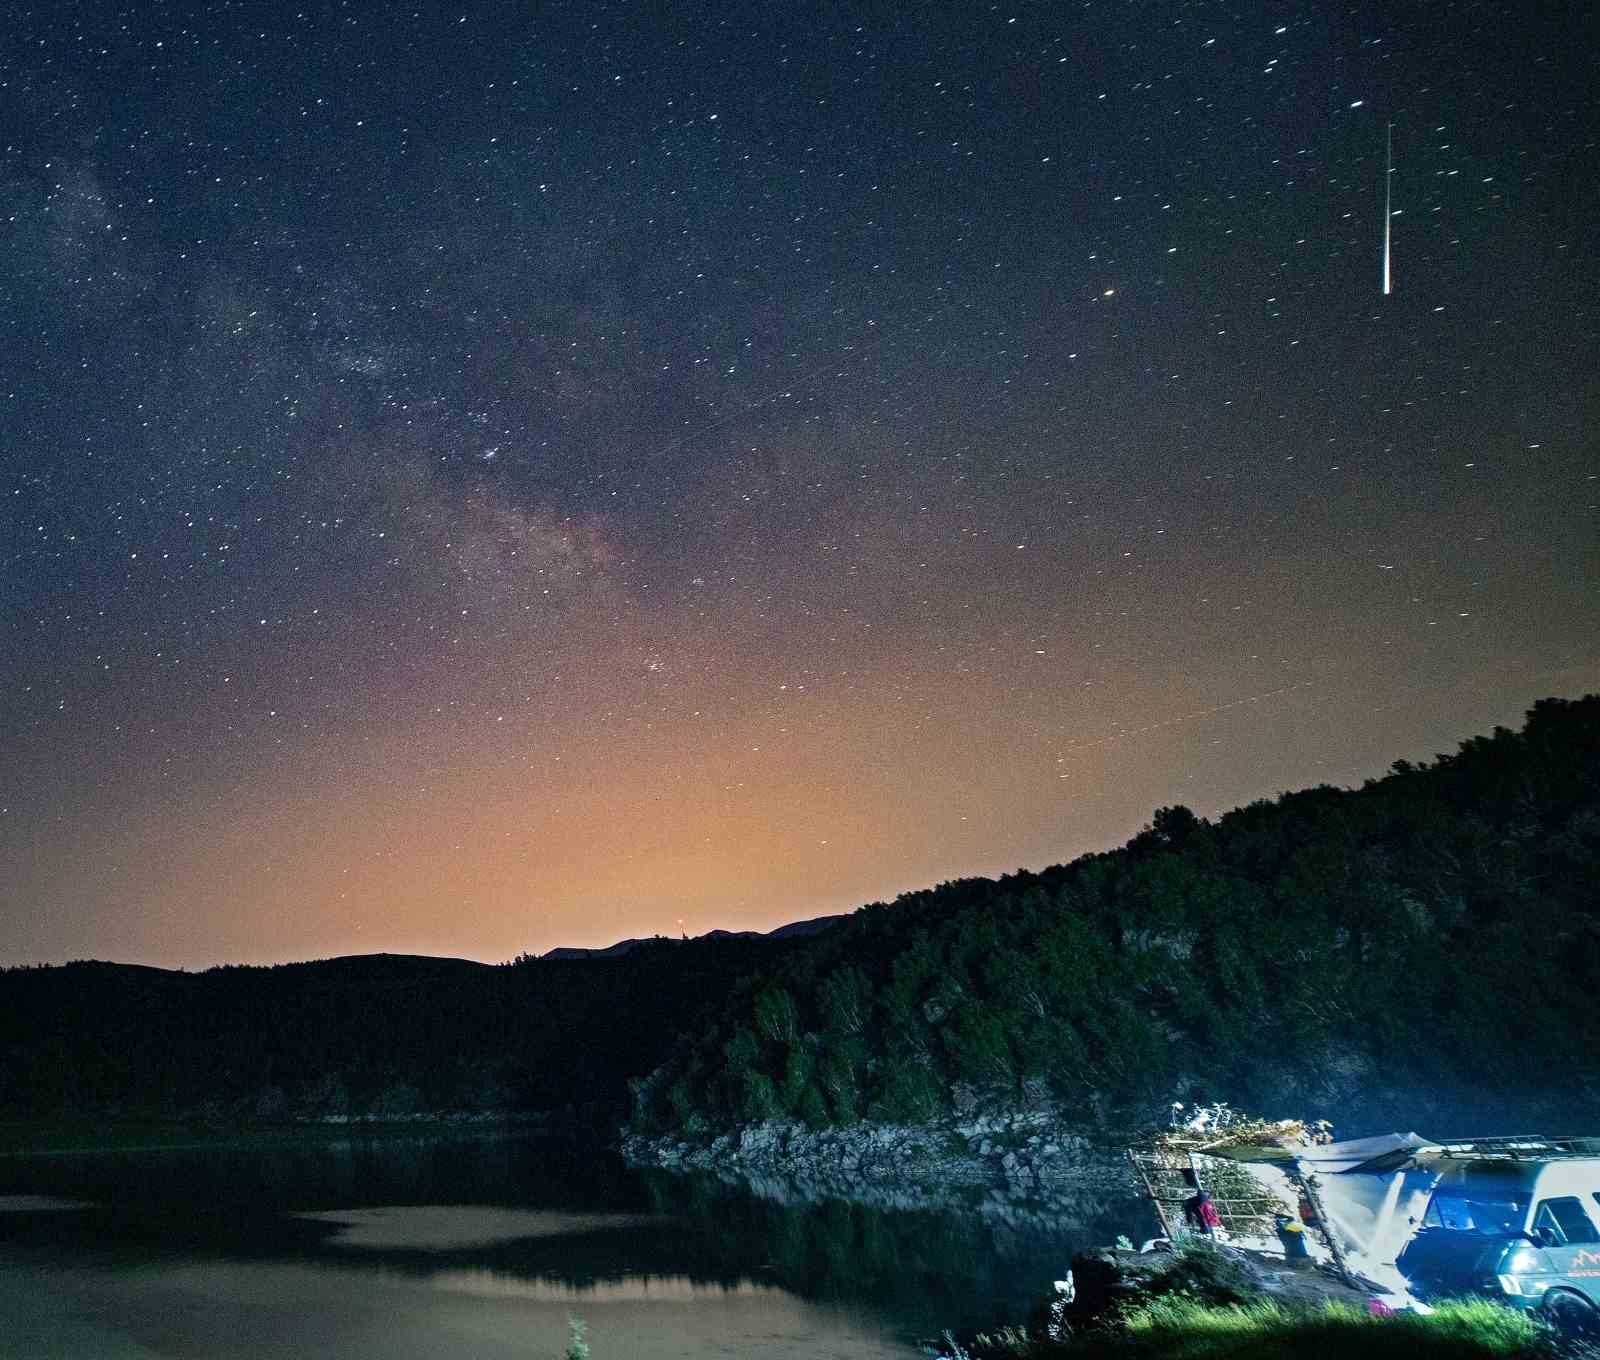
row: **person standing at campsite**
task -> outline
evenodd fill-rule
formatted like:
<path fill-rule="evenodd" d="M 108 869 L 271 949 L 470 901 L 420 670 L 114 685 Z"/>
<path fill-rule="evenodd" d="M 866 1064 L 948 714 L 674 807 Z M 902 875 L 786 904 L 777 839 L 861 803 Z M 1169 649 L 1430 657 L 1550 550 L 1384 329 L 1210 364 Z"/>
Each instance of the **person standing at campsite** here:
<path fill-rule="evenodd" d="M 1218 1212 L 1208 1193 L 1202 1186 L 1195 1195 L 1185 1200 L 1183 1206 L 1186 1223 L 1192 1228 L 1214 1240 L 1221 1225 Z"/>
<path fill-rule="evenodd" d="M 1275 1231 L 1284 1250 L 1286 1264 L 1289 1268 L 1298 1270 L 1309 1269 L 1313 1263 L 1306 1242 L 1305 1224 L 1285 1211 L 1279 1211 L 1275 1216 Z"/>

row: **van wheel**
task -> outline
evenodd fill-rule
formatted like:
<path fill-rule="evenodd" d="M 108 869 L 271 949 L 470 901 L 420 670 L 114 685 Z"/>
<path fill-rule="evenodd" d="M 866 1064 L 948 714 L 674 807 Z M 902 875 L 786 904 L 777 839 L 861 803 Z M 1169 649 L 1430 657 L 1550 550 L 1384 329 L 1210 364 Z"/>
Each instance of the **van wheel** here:
<path fill-rule="evenodd" d="M 1600 1311 L 1579 1295 L 1564 1290 L 1548 1294 L 1540 1311 L 1543 1318 L 1558 1331 L 1570 1336 L 1594 1337 L 1600 1334 Z"/>

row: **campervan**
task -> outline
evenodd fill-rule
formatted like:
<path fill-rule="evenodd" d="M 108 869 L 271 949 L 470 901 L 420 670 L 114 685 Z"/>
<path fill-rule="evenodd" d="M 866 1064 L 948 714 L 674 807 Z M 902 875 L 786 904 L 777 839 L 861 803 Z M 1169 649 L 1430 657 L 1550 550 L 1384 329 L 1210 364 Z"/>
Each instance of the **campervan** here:
<path fill-rule="evenodd" d="M 1179 1220 L 1182 1201 L 1198 1183 L 1224 1189 L 1221 1217 L 1235 1244 L 1272 1251 L 1259 1228 L 1279 1211 L 1315 1227 L 1309 1252 L 1351 1283 L 1373 1284 L 1400 1303 L 1455 1297 L 1490 1298 L 1538 1314 L 1563 1330 L 1600 1335 L 1600 1136 L 1503 1135 L 1440 1143 L 1418 1135 L 1394 1133 L 1341 1142 L 1263 1140 L 1255 1128 L 1251 1138 L 1231 1142 L 1224 1136 L 1188 1146 L 1165 1136 L 1154 1149 L 1130 1148 L 1130 1156 L 1165 1227 Z M 1299 1135 L 1305 1125 L 1287 1121 L 1266 1131 Z"/>
<path fill-rule="evenodd" d="M 1540 1314 L 1565 1330 L 1591 1331 L 1600 1326 L 1600 1155 L 1580 1155 L 1570 1146 L 1558 1149 L 1546 1147 L 1518 1149 L 1466 1147 L 1455 1158 L 1447 1144 L 1437 1162 L 1440 1174 L 1414 1232 L 1395 1262 L 1411 1294 L 1421 1300 L 1466 1296 L 1489 1297 Z"/>

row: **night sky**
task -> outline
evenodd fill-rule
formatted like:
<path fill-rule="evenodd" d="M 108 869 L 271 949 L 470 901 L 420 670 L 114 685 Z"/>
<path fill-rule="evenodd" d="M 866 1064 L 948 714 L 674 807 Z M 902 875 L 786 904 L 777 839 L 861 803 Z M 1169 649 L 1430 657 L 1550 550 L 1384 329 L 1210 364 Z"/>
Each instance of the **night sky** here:
<path fill-rule="evenodd" d="M 636 935 L 769 927 L 964 875 L 1043 866 L 1121 842 L 1166 803 L 1209 813 L 1315 782 L 1354 783 L 1520 716 L 1535 698 L 1600 690 L 1600 79 L 1591 4 L 745 3 L 474 4 L 417 11 L 372 3 L 54 3 L 0 6 L 0 963 L 98 957 L 187 967 L 385 950 L 497 958 Z M 1393 296 L 1381 292 L 1386 123 L 1393 122 Z"/>

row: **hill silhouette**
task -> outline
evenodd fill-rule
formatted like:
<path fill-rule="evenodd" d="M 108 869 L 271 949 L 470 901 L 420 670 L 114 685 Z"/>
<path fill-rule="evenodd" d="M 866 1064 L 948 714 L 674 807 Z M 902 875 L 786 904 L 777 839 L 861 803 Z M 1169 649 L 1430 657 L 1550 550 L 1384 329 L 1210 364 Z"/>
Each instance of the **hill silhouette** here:
<path fill-rule="evenodd" d="M 1152 1118 L 1174 1101 L 1223 1100 L 1341 1116 L 1341 1124 L 1407 1119 L 1574 1122 L 1600 1114 L 1600 1077 L 1589 1058 L 1600 1042 L 1600 697 L 1537 703 L 1520 733 L 1501 728 L 1425 765 L 1398 762 L 1388 776 L 1352 791 L 1322 786 L 1255 803 L 1208 822 L 1182 807 L 1162 808 L 1127 847 L 1035 873 L 959 881 L 865 909 L 732 993 L 722 1016 L 636 1089 L 635 1128 L 645 1133 L 701 1130 L 789 1117 L 816 1127 L 858 1121 L 918 1122 L 972 1104 L 1057 1102 L 1097 1118 Z"/>
<path fill-rule="evenodd" d="M 1427 764 L 1404 763 L 1359 789 L 1311 788 L 1205 820 L 1182 807 L 1162 808 L 1127 846 L 1038 872 L 952 882 L 839 917 L 795 923 L 765 936 L 720 932 L 695 940 L 649 939 L 503 964 L 386 954 L 189 973 L 94 961 L 0 972 L 0 1108 L 9 1117 L 194 1115 L 247 1120 L 530 1111 L 572 1107 L 649 1132 L 704 1130 L 787 1116 L 818 1126 L 874 1119 L 912 1123 L 979 1102 L 1061 1101 L 1101 1120 L 1149 1114 L 1175 1098 L 1405 1111 L 1450 1099 L 1461 1109 L 1570 1112 L 1574 1121 L 1600 1110 L 1600 1083 L 1588 1058 L 1600 1045 L 1600 696 L 1537 703 L 1520 733 L 1501 728 Z"/>
<path fill-rule="evenodd" d="M 643 940 L 621 954 L 492 965 L 452 958 L 377 953 L 266 967 L 224 966 L 195 973 L 94 961 L 0 972 L 0 1110 L 12 1119 L 90 1114 L 108 1118 L 190 1116 L 234 1120 L 511 1112 L 583 1107 L 604 1120 L 625 1107 L 627 1079 L 664 1059 L 675 1037 L 727 993 L 737 978 L 795 946 L 783 939 L 728 935 L 698 940 Z"/>

